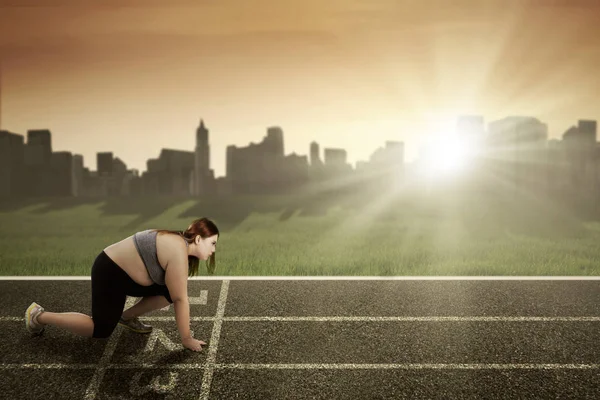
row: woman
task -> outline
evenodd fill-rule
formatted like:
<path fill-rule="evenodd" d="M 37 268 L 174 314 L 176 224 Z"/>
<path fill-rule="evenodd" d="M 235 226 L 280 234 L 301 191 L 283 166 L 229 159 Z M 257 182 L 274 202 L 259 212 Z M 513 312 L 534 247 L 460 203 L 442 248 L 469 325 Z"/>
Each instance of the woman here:
<path fill-rule="evenodd" d="M 92 293 L 92 317 L 79 313 L 56 313 L 47 311 L 35 302 L 28 307 L 25 318 L 27 330 L 35 334 L 41 334 L 47 325 L 57 326 L 79 335 L 97 338 L 109 337 L 118 323 L 134 331 L 142 333 L 150 332 L 152 327 L 141 323 L 137 317 L 148 312 L 174 304 L 176 322 L 184 347 L 199 352 L 206 343 L 193 338 L 190 328 L 190 314 L 187 290 L 187 276 L 197 275 L 199 259 L 207 261 L 207 269 L 210 274 L 214 273 L 215 263 L 215 253 L 219 232 L 215 224 L 206 217 L 194 221 L 184 232 L 165 230 L 145 230 L 107 247 L 98 255 L 92 267 L 91 275 Z M 127 296 L 142 297 L 141 301 L 123 312 Z"/>

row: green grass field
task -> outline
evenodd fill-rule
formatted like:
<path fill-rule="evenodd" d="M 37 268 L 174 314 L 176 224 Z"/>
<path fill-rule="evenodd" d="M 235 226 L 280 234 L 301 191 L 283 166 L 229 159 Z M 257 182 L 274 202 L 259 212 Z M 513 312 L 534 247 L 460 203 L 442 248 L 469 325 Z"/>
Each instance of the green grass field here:
<path fill-rule="evenodd" d="M 513 199 L 491 200 L 481 196 L 438 193 L 429 195 L 371 196 L 367 192 L 354 195 L 252 196 L 234 196 L 201 200 L 187 198 L 55 199 L 19 201 L 3 201 L 0 205 L 0 275 L 89 275 L 93 260 L 104 247 L 137 231 L 148 228 L 184 229 L 195 218 L 206 215 L 214 220 L 222 231 L 217 250 L 217 276 L 363 276 L 558 275 L 598 275 L 600 271 L 600 223 L 596 221 L 581 221 L 570 214 L 545 202 L 533 199 L 517 202 Z M 206 269 L 201 267 L 201 275 L 206 275 Z"/>

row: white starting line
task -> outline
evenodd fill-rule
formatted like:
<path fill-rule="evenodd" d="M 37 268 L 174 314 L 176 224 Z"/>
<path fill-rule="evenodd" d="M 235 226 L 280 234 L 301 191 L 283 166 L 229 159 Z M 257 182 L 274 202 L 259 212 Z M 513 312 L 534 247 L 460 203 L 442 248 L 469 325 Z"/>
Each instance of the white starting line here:
<path fill-rule="evenodd" d="M 342 370 L 375 370 L 379 369 L 424 370 L 430 369 L 434 370 L 449 369 L 471 370 L 486 369 L 515 370 L 527 369 L 538 370 L 574 370 L 600 369 L 600 364 L 532 364 L 524 363 L 520 364 L 476 363 L 471 364 L 463 363 L 437 363 L 373 364 L 257 364 L 221 364 L 204 362 L 206 363 L 174 364 L 152 364 L 148 363 L 132 364 L 108 364 L 102 367 L 106 369 L 163 369 L 167 370 L 208 369 L 243 369 L 252 370 L 261 369 L 284 370 L 296 369 L 300 370 L 313 369 Z M 17 369 L 93 369 L 98 368 L 98 364 L 12 364 L 0 364 L 0 370 Z"/>
<path fill-rule="evenodd" d="M 411 317 L 409 316 L 403 317 L 349 316 L 297 317 L 241 317 L 190 317 L 190 321 L 205 321 L 209 322 L 213 321 L 236 322 L 600 322 L 600 317 L 583 316 L 579 317 L 557 316 L 552 317 L 536 316 L 434 316 Z M 140 317 L 140 321 L 153 322 L 171 322 L 175 321 L 175 317 L 171 316 L 154 316 L 150 317 Z M 0 317 L 0 322 L 24 322 L 23 317 Z"/>

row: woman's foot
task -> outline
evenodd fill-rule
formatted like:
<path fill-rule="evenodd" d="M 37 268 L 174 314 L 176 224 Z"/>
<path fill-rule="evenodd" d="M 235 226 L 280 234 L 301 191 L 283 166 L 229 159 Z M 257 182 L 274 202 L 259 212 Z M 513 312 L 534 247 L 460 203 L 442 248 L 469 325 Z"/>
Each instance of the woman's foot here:
<path fill-rule="evenodd" d="M 151 325 L 147 325 L 142 322 L 136 317 L 126 320 L 121 317 L 118 324 L 132 331 L 138 333 L 150 333 L 153 329 Z"/>
<path fill-rule="evenodd" d="M 25 315 L 26 329 L 31 333 L 37 335 L 41 334 L 45 330 L 45 325 L 38 322 L 37 319 L 40 314 L 44 312 L 44 308 L 37 303 L 33 302 L 27 309 Z"/>

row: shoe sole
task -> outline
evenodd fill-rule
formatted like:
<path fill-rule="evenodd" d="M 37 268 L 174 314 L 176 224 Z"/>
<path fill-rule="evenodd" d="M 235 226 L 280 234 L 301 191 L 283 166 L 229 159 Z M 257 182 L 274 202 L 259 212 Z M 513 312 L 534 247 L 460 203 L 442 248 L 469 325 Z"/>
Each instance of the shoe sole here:
<path fill-rule="evenodd" d="M 152 329 L 146 330 L 140 330 L 132 328 L 131 327 L 120 322 L 118 324 L 123 327 L 133 332 L 143 334 L 151 333 Z"/>
<path fill-rule="evenodd" d="M 30 322 L 30 318 L 31 312 L 36 308 L 34 307 L 39 306 L 38 304 L 34 302 L 27 309 L 25 314 L 26 328 L 30 333 L 35 334 L 41 334 L 44 330 L 45 327 L 40 328 L 36 329 L 32 328 Z"/>

